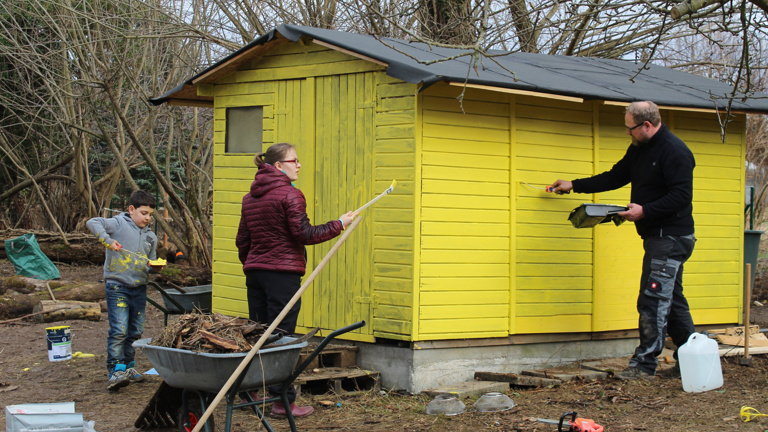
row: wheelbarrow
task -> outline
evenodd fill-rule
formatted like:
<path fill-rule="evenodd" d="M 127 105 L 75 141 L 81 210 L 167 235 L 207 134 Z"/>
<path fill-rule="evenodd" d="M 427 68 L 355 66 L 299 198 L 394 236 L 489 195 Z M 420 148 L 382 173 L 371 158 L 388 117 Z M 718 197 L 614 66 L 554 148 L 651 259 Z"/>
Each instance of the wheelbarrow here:
<path fill-rule="evenodd" d="M 335 337 L 364 326 L 365 322 L 361 321 L 332 332 L 326 336 L 302 363 L 294 369 L 302 348 L 306 346 L 307 342 L 293 343 L 297 338 L 285 337 L 277 341 L 277 346 L 260 350 L 254 359 L 239 375 L 226 396 L 226 418 L 224 432 L 231 432 L 233 410 L 237 408 L 251 408 L 261 421 L 268 432 L 275 432 L 259 405 L 280 401 L 284 404 L 291 431 L 296 432 L 296 425 L 288 398 L 288 391 L 296 379 Z M 167 385 L 181 390 L 181 407 L 178 417 L 179 432 L 187 432 L 193 429 L 200 414 L 204 412 L 248 353 L 217 354 L 197 352 L 149 345 L 150 339 L 143 339 L 134 343 L 135 347 L 144 349 L 144 353 Z M 282 384 L 282 391 L 280 396 L 254 401 L 248 392 L 276 384 Z M 203 427 L 206 432 L 214 432 L 213 416 L 211 416 Z"/>
<path fill-rule="evenodd" d="M 164 305 L 160 304 L 148 297 L 147 302 L 151 304 L 164 313 L 164 325 L 167 325 L 168 315 L 191 313 L 197 310 L 207 314 L 211 311 L 212 299 L 212 285 L 203 285 L 188 287 L 165 288 L 153 281 L 148 281 L 147 285 L 156 289 L 161 295 Z"/>

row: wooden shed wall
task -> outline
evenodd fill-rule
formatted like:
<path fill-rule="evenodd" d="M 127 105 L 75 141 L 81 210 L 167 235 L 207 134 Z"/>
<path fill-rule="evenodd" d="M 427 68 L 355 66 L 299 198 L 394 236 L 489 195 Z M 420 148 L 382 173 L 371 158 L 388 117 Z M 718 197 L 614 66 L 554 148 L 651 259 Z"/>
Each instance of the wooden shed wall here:
<path fill-rule="evenodd" d="M 540 189 L 558 178 L 570 179 L 589 176 L 608 170 L 625 154 L 629 141 L 623 121 L 624 108 L 593 102 L 582 103 L 472 90 L 464 95 L 464 115 L 456 98 L 462 89 L 435 84 L 420 99 L 422 126 L 420 275 L 418 301 L 419 320 L 415 340 L 448 339 L 504 336 L 512 334 L 587 332 L 633 329 L 638 325 L 635 304 L 639 285 L 642 244 L 632 223 L 602 225 L 592 229 L 574 229 L 567 220 L 568 213 L 584 201 L 623 205 L 629 202 L 630 187 L 594 195 L 574 194 L 559 197 Z M 663 121 L 690 146 L 696 158 L 694 207 L 699 243 L 685 270 L 686 292 L 697 324 L 738 323 L 741 300 L 743 177 L 743 115 L 730 125 L 727 143 L 720 143 L 718 122 L 714 114 L 663 110 Z"/>

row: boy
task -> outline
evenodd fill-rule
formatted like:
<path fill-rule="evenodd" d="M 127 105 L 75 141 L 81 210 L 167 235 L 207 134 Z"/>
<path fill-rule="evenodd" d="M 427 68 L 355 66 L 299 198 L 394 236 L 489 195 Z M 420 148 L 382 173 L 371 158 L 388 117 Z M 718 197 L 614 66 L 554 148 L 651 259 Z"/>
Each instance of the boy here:
<path fill-rule="evenodd" d="M 138 190 L 130 195 L 128 212 L 111 218 L 92 217 L 86 224 L 92 233 L 98 237 L 100 242 L 107 247 L 104 269 L 104 274 L 109 325 L 107 347 L 108 391 L 116 391 L 132 382 L 143 382 L 143 377 L 135 368 L 135 351 L 132 344 L 141 337 L 145 319 L 146 293 L 146 284 L 150 268 L 147 262 L 156 259 L 157 236 L 148 228 L 155 206 L 154 197 L 146 191 Z"/>

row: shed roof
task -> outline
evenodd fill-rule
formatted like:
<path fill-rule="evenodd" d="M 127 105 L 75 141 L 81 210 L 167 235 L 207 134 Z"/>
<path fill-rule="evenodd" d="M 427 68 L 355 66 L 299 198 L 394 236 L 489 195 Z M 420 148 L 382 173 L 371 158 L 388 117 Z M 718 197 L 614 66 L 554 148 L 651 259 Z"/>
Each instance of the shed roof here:
<path fill-rule="evenodd" d="M 524 53 L 492 52 L 492 59 L 483 58 L 477 68 L 470 68 L 471 51 L 430 45 L 402 40 L 285 24 L 270 31 L 159 97 L 152 98 L 151 102 L 156 105 L 168 102 L 185 105 L 212 105 L 212 96 L 198 96 L 197 85 L 212 82 L 236 69 L 242 63 L 288 41 L 297 42 L 303 35 L 319 43 L 386 66 L 386 73 L 390 76 L 414 84 L 422 84 L 422 89 L 437 82 L 471 85 L 497 91 L 532 92 L 539 94 L 626 103 L 639 100 L 651 100 L 661 106 L 711 110 L 725 108 L 733 89 L 730 85 L 700 76 L 651 64 L 637 75 L 640 64 L 623 60 Z M 742 101 L 743 94 L 738 94 L 732 106 L 737 112 L 768 113 L 768 94 L 753 94 Z"/>

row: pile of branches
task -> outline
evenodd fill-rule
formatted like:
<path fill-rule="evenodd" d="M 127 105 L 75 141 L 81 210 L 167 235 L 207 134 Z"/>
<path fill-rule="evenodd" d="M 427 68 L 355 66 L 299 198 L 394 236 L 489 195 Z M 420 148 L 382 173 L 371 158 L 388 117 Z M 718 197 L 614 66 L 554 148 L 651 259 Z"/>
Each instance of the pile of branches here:
<path fill-rule="evenodd" d="M 171 322 L 151 344 L 157 346 L 189 350 L 197 352 L 216 353 L 231 353 L 248 352 L 263 334 L 266 328 L 264 325 L 239 317 L 232 317 L 217 313 L 213 314 L 189 313 L 180 316 Z"/>

